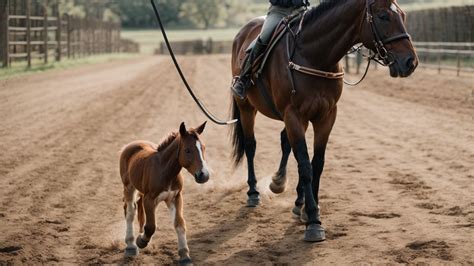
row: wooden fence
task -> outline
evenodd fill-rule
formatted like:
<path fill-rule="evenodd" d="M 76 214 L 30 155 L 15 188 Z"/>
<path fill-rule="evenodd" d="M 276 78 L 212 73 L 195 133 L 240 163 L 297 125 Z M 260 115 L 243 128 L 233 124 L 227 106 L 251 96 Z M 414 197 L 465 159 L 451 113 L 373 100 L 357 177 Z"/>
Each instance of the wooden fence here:
<path fill-rule="evenodd" d="M 467 6 L 450 7 L 444 8 L 413 11 L 408 13 L 407 22 L 407 30 L 412 36 L 414 41 L 421 42 L 474 42 L 474 34 L 473 30 L 474 24 L 474 5 L 465 5 Z"/>
<path fill-rule="evenodd" d="M 232 50 L 232 41 L 214 41 L 212 38 L 207 40 L 202 40 L 180 41 L 172 42 L 171 44 L 174 52 L 179 55 L 194 54 L 215 54 L 230 53 Z M 159 47 L 155 52 L 155 54 L 167 54 L 168 51 L 164 42 L 162 42 Z"/>
<path fill-rule="evenodd" d="M 120 36 L 121 27 L 119 23 L 107 22 L 91 19 L 83 19 L 60 14 L 58 0 L 0 0 L 0 57 L 3 67 L 8 67 L 15 61 L 27 61 L 28 66 L 39 60 L 46 63 L 51 60 L 61 61 L 63 57 L 72 58 L 81 57 L 94 54 L 120 52 L 122 42 Z M 127 48 L 131 45 L 127 42 Z"/>

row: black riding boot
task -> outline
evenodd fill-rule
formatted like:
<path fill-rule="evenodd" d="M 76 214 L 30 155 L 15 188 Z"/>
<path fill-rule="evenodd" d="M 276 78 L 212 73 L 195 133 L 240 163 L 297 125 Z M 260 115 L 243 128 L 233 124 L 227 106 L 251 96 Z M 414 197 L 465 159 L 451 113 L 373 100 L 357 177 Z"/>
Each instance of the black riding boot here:
<path fill-rule="evenodd" d="M 256 58 L 265 50 L 266 46 L 262 42 L 260 38 L 258 38 L 253 49 L 249 53 L 245 59 L 243 67 L 241 71 L 240 76 L 235 82 L 231 88 L 234 94 L 238 97 L 242 99 L 246 99 L 246 93 L 247 89 L 251 86 L 252 66 Z"/>

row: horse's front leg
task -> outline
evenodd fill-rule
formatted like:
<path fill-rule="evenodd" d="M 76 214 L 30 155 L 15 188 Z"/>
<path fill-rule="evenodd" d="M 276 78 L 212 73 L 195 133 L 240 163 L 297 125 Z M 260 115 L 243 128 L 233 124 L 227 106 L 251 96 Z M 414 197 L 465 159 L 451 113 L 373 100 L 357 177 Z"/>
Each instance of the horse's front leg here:
<path fill-rule="evenodd" d="M 138 236 L 136 242 L 137 246 L 142 249 L 146 247 L 150 241 L 156 229 L 155 213 L 156 207 L 155 198 L 149 194 L 145 194 L 143 198 L 143 203 L 145 212 L 146 222 L 144 228 L 144 233 Z"/>
<path fill-rule="evenodd" d="M 130 257 L 137 256 L 139 252 L 137 247 L 134 242 L 135 242 L 134 231 L 133 224 L 137 208 L 135 201 L 137 192 L 135 188 L 130 184 L 126 185 L 128 186 L 124 186 L 124 205 L 126 225 L 126 234 L 125 241 L 126 243 L 125 256 Z"/>
<path fill-rule="evenodd" d="M 185 221 L 183 215 L 183 203 L 182 192 L 179 192 L 174 201 L 167 205 L 170 211 L 171 217 L 173 221 L 173 225 L 175 229 L 177 235 L 178 241 L 178 253 L 180 258 L 178 263 L 181 265 L 192 264 L 192 261 L 189 255 L 189 249 L 187 244 L 186 233 L 186 226 Z"/>
<path fill-rule="evenodd" d="M 308 220 L 304 238 L 305 241 L 314 242 L 323 241 L 325 238 L 324 230 L 317 219 L 317 206 L 313 194 L 312 181 L 313 175 L 312 170 L 312 166 L 310 162 L 305 137 L 305 132 L 309 121 L 302 120 L 296 111 L 290 108 L 289 107 L 285 113 L 285 125 L 287 130 L 290 143 L 293 149 L 293 152 L 298 164 L 298 174 L 304 190 L 305 200 L 305 210 L 308 216 Z"/>
<path fill-rule="evenodd" d="M 287 135 L 286 128 L 281 133 L 281 144 L 282 156 L 278 170 L 272 178 L 272 181 L 269 186 L 271 191 L 276 194 L 279 194 L 285 191 L 286 186 L 287 182 L 287 175 L 286 177 L 287 169 L 287 165 L 290 153 L 291 153 L 291 146 Z"/>

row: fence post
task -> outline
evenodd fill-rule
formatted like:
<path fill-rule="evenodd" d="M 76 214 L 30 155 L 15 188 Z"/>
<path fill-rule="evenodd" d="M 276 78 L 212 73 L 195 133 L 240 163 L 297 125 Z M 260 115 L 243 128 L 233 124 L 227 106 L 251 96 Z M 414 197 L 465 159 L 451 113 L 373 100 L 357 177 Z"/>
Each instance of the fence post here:
<path fill-rule="evenodd" d="M 62 54 L 61 37 L 62 22 L 61 15 L 59 9 L 59 1 L 56 1 L 55 4 L 55 14 L 57 18 L 57 27 L 56 36 L 57 46 L 56 61 L 61 61 Z"/>
<path fill-rule="evenodd" d="M 47 64 L 48 62 L 49 47 L 48 40 L 48 0 L 44 0 L 43 7 L 43 11 L 44 21 L 43 19 L 44 26 L 43 24 L 44 30 L 44 37 L 43 35 L 44 41 L 44 63 Z"/>
<path fill-rule="evenodd" d="M 442 69 L 441 64 L 441 54 L 438 54 L 437 58 L 438 62 L 438 72 L 440 75 L 441 71 L 441 67 Z"/>
<path fill-rule="evenodd" d="M 457 54 L 457 74 L 458 78 L 460 76 L 461 66 L 461 57 L 459 51 Z"/>
<path fill-rule="evenodd" d="M 67 14 L 66 13 L 67 28 L 66 26 L 67 34 L 67 56 L 69 60 L 71 57 L 71 20 L 69 15 Z"/>
<path fill-rule="evenodd" d="M 31 17 L 30 19 L 31 13 L 31 0 L 26 0 L 26 23 L 27 29 L 26 33 L 27 47 L 27 56 L 28 66 L 30 69 L 31 65 L 31 54 L 32 50 L 31 43 Z"/>
<path fill-rule="evenodd" d="M 4 1 L 0 2 L 0 41 L 0 59 L 2 63 L 4 68 L 7 68 L 9 65 L 9 17 L 8 19 L 9 13 L 9 0 Z"/>

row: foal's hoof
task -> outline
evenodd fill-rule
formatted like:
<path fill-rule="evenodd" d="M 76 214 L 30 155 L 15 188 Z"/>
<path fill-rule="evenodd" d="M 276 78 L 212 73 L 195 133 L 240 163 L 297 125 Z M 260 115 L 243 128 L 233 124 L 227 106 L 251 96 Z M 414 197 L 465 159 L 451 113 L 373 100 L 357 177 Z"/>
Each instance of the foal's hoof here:
<path fill-rule="evenodd" d="M 273 181 L 272 181 L 269 186 L 270 190 L 274 193 L 276 194 L 280 194 L 284 192 L 286 188 L 286 184 L 285 183 L 281 184 L 277 184 Z"/>
<path fill-rule="evenodd" d="M 311 242 L 320 242 L 325 240 L 326 239 L 325 232 L 324 228 L 321 225 L 317 224 L 311 224 L 309 225 L 308 225 L 305 231 L 304 237 L 304 241 Z"/>
<path fill-rule="evenodd" d="M 245 206 L 250 207 L 257 207 L 259 205 L 260 201 L 260 196 L 257 194 L 253 194 L 249 196 L 247 201 L 247 205 Z"/>
<path fill-rule="evenodd" d="M 137 247 L 127 247 L 125 250 L 125 257 L 134 257 L 138 255 L 139 253 L 139 251 Z"/>
<path fill-rule="evenodd" d="M 136 245 L 141 249 L 143 249 L 148 245 L 149 241 L 146 241 L 141 238 L 141 236 L 138 236 L 136 240 Z"/>
<path fill-rule="evenodd" d="M 191 258 L 187 257 L 189 258 L 180 259 L 178 262 L 178 265 L 193 265 Z"/>

